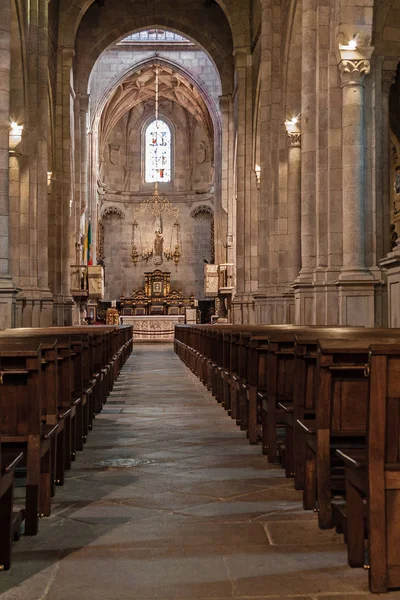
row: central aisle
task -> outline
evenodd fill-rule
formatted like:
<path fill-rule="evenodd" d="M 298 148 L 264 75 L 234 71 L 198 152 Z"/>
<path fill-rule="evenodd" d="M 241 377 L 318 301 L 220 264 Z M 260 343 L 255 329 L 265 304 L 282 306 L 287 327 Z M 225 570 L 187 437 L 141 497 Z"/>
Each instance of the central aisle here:
<path fill-rule="evenodd" d="M 97 417 L 84 453 L 79 455 L 62 488 L 58 488 L 52 517 L 41 521 L 37 538 L 24 538 L 15 546 L 13 569 L 8 573 L 0 573 L 0 598 L 4 600 L 155 600 L 214 600 L 299 597 L 304 600 L 359 600 L 375 597 L 367 593 L 367 574 L 362 570 L 352 570 L 346 566 L 346 552 L 340 538 L 330 531 L 318 531 L 315 514 L 302 511 L 301 497 L 279 467 L 270 467 L 258 448 L 249 446 L 244 435 L 194 376 L 174 354 L 171 345 L 137 345 L 125 366 L 101 415 Z M 390 594 L 384 598 L 399 598 L 400 594 Z"/>

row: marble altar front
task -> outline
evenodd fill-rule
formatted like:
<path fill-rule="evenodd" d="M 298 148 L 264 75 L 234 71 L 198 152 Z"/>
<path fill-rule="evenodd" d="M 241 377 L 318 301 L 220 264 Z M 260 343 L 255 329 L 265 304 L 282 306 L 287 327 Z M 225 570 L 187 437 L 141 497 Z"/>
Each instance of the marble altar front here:
<path fill-rule="evenodd" d="M 185 323 L 185 315 L 162 315 L 152 316 L 148 315 L 142 316 L 137 316 L 125 315 L 120 317 L 120 323 L 126 325 L 133 325 L 133 337 L 135 341 L 153 341 L 157 342 L 162 341 L 173 341 L 175 325 Z"/>

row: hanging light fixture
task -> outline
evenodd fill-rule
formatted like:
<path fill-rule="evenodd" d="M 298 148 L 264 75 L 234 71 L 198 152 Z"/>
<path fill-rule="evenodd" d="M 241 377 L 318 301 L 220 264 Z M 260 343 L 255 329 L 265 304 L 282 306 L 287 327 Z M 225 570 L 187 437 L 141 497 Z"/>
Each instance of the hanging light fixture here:
<path fill-rule="evenodd" d="M 136 220 L 135 220 L 132 226 L 132 244 L 131 259 L 135 267 L 137 266 L 139 259 L 140 255 L 137 249 L 135 241 L 135 230 L 138 226 L 138 224 Z"/>
<path fill-rule="evenodd" d="M 156 180 L 154 194 L 142 202 L 139 210 L 139 214 L 147 213 L 152 215 L 156 218 L 160 218 L 164 215 L 171 214 L 177 221 L 179 216 L 179 208 L 172 205 L 167 198 L 160 195 L 158 181 Z M 159 129 L 159 66 L 156 64 L 155 75 L 155 114 L 156 128 Z"/>

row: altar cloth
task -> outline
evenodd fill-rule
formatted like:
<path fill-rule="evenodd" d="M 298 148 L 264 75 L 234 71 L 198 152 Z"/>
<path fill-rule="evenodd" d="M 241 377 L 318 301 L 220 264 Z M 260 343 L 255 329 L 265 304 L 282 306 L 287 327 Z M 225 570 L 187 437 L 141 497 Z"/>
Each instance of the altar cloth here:
<path fill-rule="evenodd" d="M 163 341 L 174 341 L 174 335 L 175 325 L 185 323 L 185 315 L 160 315 L 158 316 L 120 316 L 120 323 L 123 325 L 133 325 L 133 339 L 136 341 L 152 341 L 156 342 Z"/>

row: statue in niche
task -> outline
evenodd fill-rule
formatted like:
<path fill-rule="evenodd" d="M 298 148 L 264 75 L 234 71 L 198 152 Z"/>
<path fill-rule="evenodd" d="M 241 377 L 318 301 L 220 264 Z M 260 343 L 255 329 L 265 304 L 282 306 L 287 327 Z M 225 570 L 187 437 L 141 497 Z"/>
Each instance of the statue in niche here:
<path fill-rule="evenodd" d="M 206 145 L 204 141 L 201 141 L 198 146 L 197 148 L 196 155 L 196 159 L 198 164 L 203 164 L 206 162 L 207 154 Z"/>
<path fill-rule="evenodd" d="M 119 165 L 119 161 L 120 145 L 118 145 L 110 143 L 109 146 L 109 158 L 110 162 L 114 165 Z"/>
<path fill-rule="evenodd" d="M 162 264 L 163 260 L 163 242 L 164 240 L 162 234 L 158 231 L 155 232 L 154 249 L 154 265 L 158 265 Z"/>

